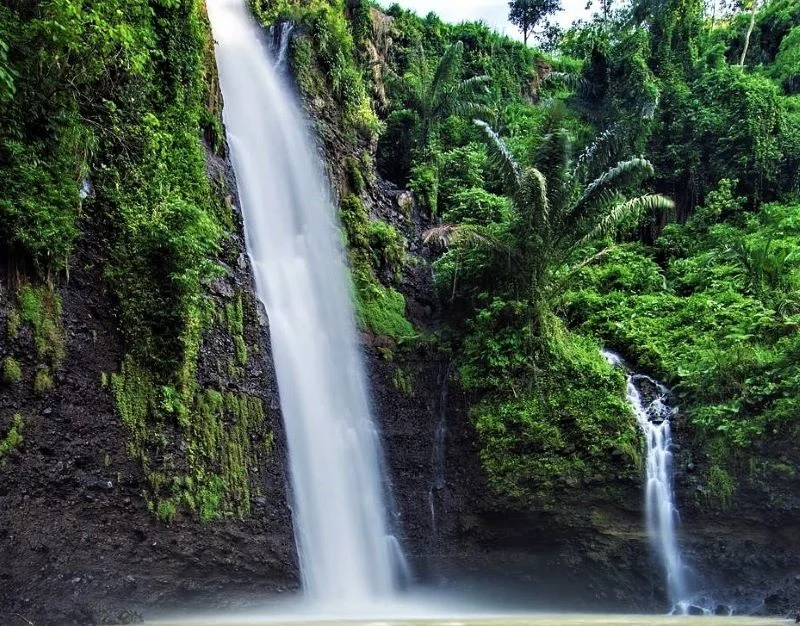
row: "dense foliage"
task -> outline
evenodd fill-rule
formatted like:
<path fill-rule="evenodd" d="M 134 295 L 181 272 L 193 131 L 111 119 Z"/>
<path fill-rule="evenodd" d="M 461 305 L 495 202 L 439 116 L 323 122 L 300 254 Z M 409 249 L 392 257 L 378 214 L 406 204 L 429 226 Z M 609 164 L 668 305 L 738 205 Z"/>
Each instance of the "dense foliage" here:
<path fill-rule="evenodd" d="M 777 484 L 794 473 L 781 457 L 800 426 L 796 401 L 798 251 L 796 233 L 799 165 L 796 35 L 800 17 L 796 4 L 780 0 L 763 3 L 754 14 L 748 9 L 709 16 L 700 0 L 599 4 L 597 14 L 561 35 L 557 55 L 549 58 L 473 24 L 445 25 L 432 15 L 420 18 L 395 6 L 388 10 L 393 48 L 386 53 L 388 106 L 379 110 L 387 123 L 378 143 L 377 163 L 386 177 L 414 189 L 419 205 L 435 219 L 425 238 L 442 256 L 433 264 L 450 330 L 448 347 L 457 357 L 460 385 L 480 398 L 472 411 L 489 480 L 498 493 L 525 501 L 549 502 L 555 492 L 597 477 L 634 473 L 641 453 L 630 411 L 622 401 L 621 382 L 598 355 L 601 344 L 620 350 L 634 368 L 654 374 L 676 387 L 686 430 L 695 442 L 688 460 L 702 469 L 697 478 L 702 505 L 728 505 L 740 483 Z M 448 78 L 450 87 L 488 77 L 487 90 L 439 122 L 435 141 L 419 152 L 420 110 L 410 97 L 421 53 L 444 63 L 458 41 L 463 43 L 462 69 Z"/>
<path fill-rule="evenodd" d="M 601 345 L 619 350 L 631 366 L 672 384 L 681 401 L 681 436 L 690 436 L 700 504 L 728 505 L 741 485 L 768 485 L 779 507 L 781 481 L 795 477 L 790 441 L 800 435 L 800 342 L 800 5 L 794 0 L 768 0 L 752 10 L 706 13 L 703 0 L 598 2 L 596 14 L 564 32 L 549 29 L 541 41 L 549 54 L 507 38 L 478 23 L 449 24 L 393 6 L 381 10 L 369 0 L 251 0 L 261 22 L 295 21 L 290 50 L 295 80 L 332 156 L 331 176 L 338 192 L 343 239 L 347 244 L 360 326 L 392 345 L 417 339 L 403 294 L 410 264 L 431 262 L 444 325 L 433 342 L 454 359 L 457 382 L 474 402 L 470 413 L 489 483 L 498 494 L 524 504 L 547 504 L 585 484 L 637 479 L 643 448 L 624 394 L 624 377 L 601 358 Z M 32 383 L 35 394 L 48 394 L 65 355 L 58 288 L 75 262 L 100 265 L 126 344 L 120 371 L 104 379 L 130 435 L 129 452 L 146 470 L 153 513 L 168 521 L 185 507 L 205 519 L 248 513 L 247 459 L 268 455 L 271 439 L 259 399 L 227 390 L 224 379 L 238 380 L 255 352 L 244 328 L 254 309 L 240 291 L 229 299 L 210 297 L 208 285 L 236 263 L 240 250 L 228 237 L 237 224 L 221 182 L 207 177 L 206 156 L 223 148 L 210 39 L 200 0 L 13 1 L 0 7 L 0 233 L 6 256 L 20 272 L 6 331 L 13 345 L 23 327 L 39 362 L 34 374 L 21 359 L 21 344 L 2 356 L 2 385 Z M 231 359 L 217 365 L 217 385 L 199 385 L 196 372 L 204 335 L 223 335 Z M 402 195 L 390 222 L 375 209 L 386 182 L 414 192 Z M 24 416 L 8 416 L 0 456 L 23 444 Z M 512 2 L 516 9 L 551 10 L 555 2 Z M 541 22 L 541 10 L 524 23 Z"/>
<path fill-rule="evenodd" d="M 100 266 L 107 291 L 112 295 L 127 354 L 118 373 L 97 382 L 108 387 L 130 436 L 128 452 L 141 463 L 149 483 L 146 495 L 155 514 L 169 522 L 182 507 L 197 510 L 204 519 L 246 513 L 250 506 L 248 458 L 256 453 L 249 434 L 261 431 L 264 416 L 260 399 L 199 386 L 196 374 L 203 333 L 217 326 L 229 331 L 239 363 L 228 370 L 235 376 L 248 359 L 241 326 L 224 315 L 223 303 L 210 298 L 207 285 L 225 272 L 218 261 L 224 247 L 236 258 L 238 254 L 226 239 L 235 223 L 230 206 L 206 174 L 206 154 L 222 147 L 210 32 L 200 0 L 52 1 L 17 0 L 0 6 L 0 237 L 7 258 L 20 270 L 7 330 L 12 352 L 24 353 L 25 345 L 17 341 L 20 328 L 31 328 L 38 362 L 32 391 L 43 396 L 53 387 L 53 372 L 61 367 L 65 353 L 58 286 L 67 279 L 73 259 L 85 267 Z M 12 383 L 26 377 L 12 353 L 4 359 L 4 378 Z M 12 432 L 21 432 L 23 421 L 15 420 Z M 235 430 L 226 424 L 238 417 Z"/>

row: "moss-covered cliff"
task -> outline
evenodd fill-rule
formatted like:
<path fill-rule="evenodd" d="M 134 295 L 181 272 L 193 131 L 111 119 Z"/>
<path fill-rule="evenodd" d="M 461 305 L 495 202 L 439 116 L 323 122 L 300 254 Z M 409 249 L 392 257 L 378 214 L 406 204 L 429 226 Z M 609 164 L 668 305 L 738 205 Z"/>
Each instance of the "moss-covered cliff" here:
<path fill-rule="evenodd" d="M 285 489 L 285 452 L 265 316 L 256 303 L 232 173 L 226 159 L 211 38 L 202 2 L 9 3 L 0 9 L 0 34 L 9 51 L 2 65 L 10 80 L 0 99 L 0 164 L 3 261 L 0 310 L 3 377 L 0 399 L 0 453 L 2 541 L 0 615 L 20 614 L 39 623 L 89 623 L 133 617 L 145 608 L 202 598 L 213 603 L 216 593 L 296 586 L 295 554 Z"/>
<path fill-rule="evenodd" d="M 291 19 L 290 66 L 329 171 L 352 272 L 353 292 L 392 484 L 393 521 L 421 579 L 575 607 L 664 609 L 664 591 L 642 527 L 642 440 L 624 398 L 623 378 L 598 353 L 603 343 L 676 388 L 677 492 L 684 523 L 681 545 L 704 585 L 728 600 L 777 612 L 798 599 L 797 379 L 798 249 L 796 217 L 800 129 L 791 48 L 800 14 L 789 0 L 767 1 L 757 15 L 751 52 L 743 67 L 730 67 L 747 25 L 742 15 L 707 21 L 699 0 L 653 3 L 578 27 L 560 39 L 560 54 L 552 58 L 473 23 L 454 25 L 360 0 L 252 0 L 254 11 L 267 27 Z M 254 598 L 298 584 L 285 491 L 285 454 L 265 316 L 255 302 L 232 176 L 226 157 L 210 34 L 200 0 L 136 0 L 128 3 L 14 0 L 0 7 L 0 378 L 0 613 L 52 624 L 134 620 L 143 607 L 213 603 L 245 593 Z"/>

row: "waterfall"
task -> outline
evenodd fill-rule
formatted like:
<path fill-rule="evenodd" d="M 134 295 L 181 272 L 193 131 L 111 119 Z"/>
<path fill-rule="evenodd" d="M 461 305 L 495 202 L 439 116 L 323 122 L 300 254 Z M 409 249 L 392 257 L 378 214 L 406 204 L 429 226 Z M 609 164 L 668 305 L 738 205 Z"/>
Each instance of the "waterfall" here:
<path fill-rule="evenodd" d="M 671 420 L 678 409 L 669 405 L 669 390 L 662 384 L 645 375 L 628 373 L 627 382 L 627 398 L 633 409 L 646 440 L 646 470 L 645 513 L 648 536 L 660 560 L 665 572 L 669 597 L 677 612 L 686 612 L 688 606 L 682 561 L 677 539 L 676 524 L 678 513 L 674 499 L 673 480 L 673 462 L 671 428 Z M 623 362 L 618 355 L 604 350 L 603 355 L 613 366 L 622 366 Z"/>
<path fill-rule="evenodd" d="M 446 487 L 445 472 L 445 461 L 447 430 L 447 411 L 449 380 L 453 365 L 450 361 L 442 370 L 440 377 L 440 387 L 438 400 L 436 406 L 437 419 L 434 428 L 431 465 L 432 469 L 432 477 L 428 495 L 428 501 L 431 519 L 431 536 L 434 541 L 439 537 L 439 527 L 437 515 L 437 509 L 443 507 L 444 493 Z"/>
<path fill-rule="evenodd" d="M 272 346 L 289 449 L 292 510 L 304 589 L 309 598 L 327 606 L 338 604 L 350 609 L 390 595 L 395 587 L 395 571 L 403 565 L 402 552 L 388 530 L 379 438 L 372 419 L 350 296 L 347 272 L 328 186 L 296 98 L 278 74 L 262 30 L 250 16 L 245 0 L 209 0 L 208 5 L 224 102 L 224 117 L 243 210 L 247 246 L 254 270 L 257 292 L 269 316 Z"/>
<path fill-rule="evenodd" d="M 286 63 L 288 55 L 288 50 L 294 28 L 294 23 L 290 21 L 286 21 L 281 23 L 279 27 L 272 27 L 273 44 L 277 49 L 277 53 L 274 65 L 278 69 L 282 69 Z"/>

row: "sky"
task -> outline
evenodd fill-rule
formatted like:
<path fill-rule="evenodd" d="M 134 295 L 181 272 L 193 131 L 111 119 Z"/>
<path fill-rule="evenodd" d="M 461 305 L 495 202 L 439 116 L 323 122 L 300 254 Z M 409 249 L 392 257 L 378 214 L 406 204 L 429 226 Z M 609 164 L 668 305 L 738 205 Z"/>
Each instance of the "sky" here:
<path fill-rule="evenodd" d="M 412 9 L 422 16 L 433 10 L 445 21 L 453 22 L 481 20 L 494 29 L 520 39 L 522 38 L 518 30 L 508 22 L 508 0 L 380 0 L 382 5 L 387 6 L 394 1 L 405 8 Z M 567 27 L 576 19 L 589 16 L 590 12 L 585 10 L 587 0 L 562 0 L 563 10 L 555 15 L 555 19 L 562 27 Z"/>

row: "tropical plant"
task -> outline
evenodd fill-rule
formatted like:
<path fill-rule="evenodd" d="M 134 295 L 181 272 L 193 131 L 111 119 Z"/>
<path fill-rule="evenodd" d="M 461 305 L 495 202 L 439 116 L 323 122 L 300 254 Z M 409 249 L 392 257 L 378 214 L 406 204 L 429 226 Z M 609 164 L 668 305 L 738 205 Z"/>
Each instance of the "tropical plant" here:
<path fill-rule="evenodd" d="M 419 127 L 418 140 L 422 149 L 427 150 L 436 138 L 440 122 L 453 115 L 468 116 L 480 114 L 487 109 L 479 100 L 480 89 L 489 81 L 489 77 L 484 75 L 461 79 L 464 48 L 463 42 L 458 41 L 449 46 L 435 67 L 429 62 L 424 50 L 421 46 L 410 60 L 410 66 L 403 79 L 408 89 L 408 106 L 419 114 Z"/>
<path fill-rule="evenodd" d="M 570 140 L 562 129 L 545 136 L 529 164 L 520 164 L 502 139 L 483 121 L 475 120 L 486 136 L 490 156 L 512 203 L 512 210 L 501 235 L 475 224 L 443 225 L 426 232 L 426 241 L 438 240 L 441 245 L 482 245 L 503 246 L 511 267 L 511 275 L 517 294 L 527 296 L 532 305 L 547 304 L 573 272 L 598 255 L 581 255 L 578 250 L 592 241 L 616 233 L 623 224 L 635 225 L 644 213 L 673 208 L 672 201 L 660 195 L 648 194 L 628 198 L 622 191 L 654 173 L 652 165 L 642 157 L 623 160 L 610 167 L 617 144 L 616 133 L 605 132 L 577 158 L 572 160 Z"/>

